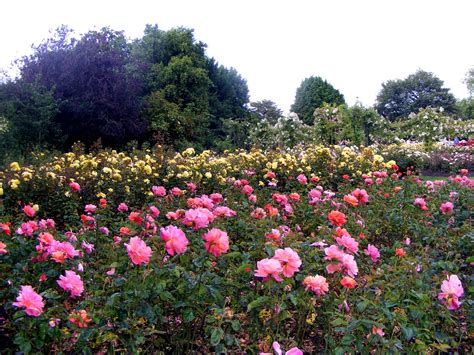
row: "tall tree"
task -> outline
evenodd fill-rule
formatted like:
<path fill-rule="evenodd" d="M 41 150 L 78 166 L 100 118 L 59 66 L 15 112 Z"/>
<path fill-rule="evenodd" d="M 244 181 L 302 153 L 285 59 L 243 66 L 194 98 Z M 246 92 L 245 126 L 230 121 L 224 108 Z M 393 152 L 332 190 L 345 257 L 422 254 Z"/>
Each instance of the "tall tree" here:
<path fill-rule="evenodd" d="M 469 70 L 465 75 L 465 79 L 464 81 L 467 87 L 469 94 L 470 98 L 471 96 L 471 99 L 474 93 L 474 67 L 470 69 Z"/>
<path fill-rule="evenodd" d="M 392 121 L 396 120 L 402 117 L 406 117 L 412 112 L 416 112 L 420 109 L 428 107 L 443 107 L 446 112 L 451 113 L 455 111 L 455 105 L 456 101 L 453 95 L 449 91 L 449 89 L 443 87 L 444 82 L 432 73 L 419 70 L 414 74 L 409 75 L 406 79 L 391 80 L 382 84 L 382 88 L 377 97 L 376 110 L 383 116 Z"/>
<path fill-rule="evenodd" d="M 160 31 L 157 25 L 147 25 L 143 38 L 135 42 L 133 52 L 150 66 L 147 77 L 147 86 L 148 94 L 145 100 L 144 112 L 150 124 L 156 138 L 165 142 L 180 145 L 194 142 L 204 147 L 209 147 L 213 145 L 216 138 L 221 140 L 227 134 L 222 120 L 245 117 L 248 113 L 245 106 L 248 101 L 248 88 L 245 80 L 232 68 L 228 69 L 219 64 L 212 58 L 208 58 L 205 53 L 206 44 L 195 40 L 193 30 L 184 28 L 178 28 L 167 31 Z M 204 130 L 210 130 L 212 134 L 204 134 Z"/>
<path fill-rule="evenodd" d="M 82 36 L 80 40 L 68 40 L 68 29 L 60 28 L 55 39 L 51 39 L 39 46 L 33 56 L 25 59 L 22 68 L 22 80 L 29 82 L 37 81 L 51 91 L 54 87 L 54 96 L 59 104 L 59 111 L 54 120 L 67 136 L 67 142 L 71 143 L 80 140 L 89 145 L 99 138 L 107 145 L 119 145 L 129 140 L 141 137 L 146 130 L 146 124 L 140 117 L 139 97 L 142 91 L 141 79 L 136 77 L 131 60 L 129 45 L 123 33 L 106 28 L 96 31 L 91 31 Z"/>
<path fill-rule="evenodd" d="M 303 80 L 296 92 L 295 101 L 291 108 L 291 111 L 296 112 L 302 121 L 307 124 L 313 124 L 313 114 L 316 108 L 322 107 L 324 103 L 328 104 L 332 104 L 337 106 L 345 103 L 344 97 L 341 93 L 325 80 L 318 76 L 313 76 Z"/>
<path fill-rule="evenodd" d="M 271 124 L 276 124 L 279 118 L 283 117 L 283 111 L 278 107 L 276 103 L 270 100 L 265 99 L 260 101 L 252 102 L 250 105 L 251 112 L 256 116 L 258 120 L 267 120 Z"/>
<path fill-rule="evenodd" d="M 248 117 L 248 111 L 246 106 L 249 101 L 249 92 L 246 80 L 242 78 L 240 74 L 233 68 L 227 68 L 217 63 L 214 58 L 208 60 L 207 69 L 211 83 L 209 96 L 210 129 L 217 138 L 224 138 L 228 130 L 224 126 L 224 120 L 233 119 L 244 119 Z M 229 127 L 234 126 L 226 125 Z"/>
<path fill-rule="evenodd" d="M 23 81 L 9 81 L 0 85 L 0 118 L 3 118 L 0 131 L 0 155 L 7 154 L 7 151 L 16 153 L 23 154 L 35 148 L 50 146 L 61 143 L 62 137 L 60 130 L 54 125 L 53 120 L 58 111 L 58 106 L 53 96 L 53 91 L 47 89 L 39 83 L 27 83 Z"/>

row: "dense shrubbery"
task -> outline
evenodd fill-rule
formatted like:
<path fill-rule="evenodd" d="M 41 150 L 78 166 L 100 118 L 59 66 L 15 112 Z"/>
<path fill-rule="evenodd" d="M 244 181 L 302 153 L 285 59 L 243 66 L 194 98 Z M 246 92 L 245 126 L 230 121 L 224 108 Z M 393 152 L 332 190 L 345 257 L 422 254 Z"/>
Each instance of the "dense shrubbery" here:
<path fill-rule="evenodd" d="M 160 151 L 146 151 L 129 154 L 107 152 L 91 155 L 69 153 L 55 157 L 39 156 L 35 165 L 23 166 L 13 162 L 2 174 L 0 222 L 0 293 L 3 337 L 0 341 L 3 349 L 50 352 L 158 351 L 173 352 L 269 352 L 274 341 L 286 350 L 296 346 L 306 352 L 471 352 L 469 339 L 473 284 L 469 278 L 472 249 L 473 181 L 462 175 L 447 181 L 424 182 L 410 175 L 401 180 L 394 162 L 386 163 L 372 152 L 314 146 L 287 152 L 236 152 L 219 156 L 208 151 L 196 156 L 191 149 L 171 157 Z"/>

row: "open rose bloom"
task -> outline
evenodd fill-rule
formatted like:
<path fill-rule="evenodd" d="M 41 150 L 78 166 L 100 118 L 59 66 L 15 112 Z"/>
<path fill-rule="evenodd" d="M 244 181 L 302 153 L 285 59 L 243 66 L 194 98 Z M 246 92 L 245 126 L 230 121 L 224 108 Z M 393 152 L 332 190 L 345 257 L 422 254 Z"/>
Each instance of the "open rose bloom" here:
<path fill-rule="evenodd" d="M 131 237 L 129 243 L 125 244 L 128 254 L 131 260 L 134 265 L 148 264 L 152 252 L 151 248 L 147 246 L 145 242 L 138 237 Z"/>
<path fill-rule="evenodd" d="M 35 292 L 32 287 L 28 285 L 22 286 L 18 296 L 13 304 L 13 306 L 25 309 L 26 314 L 36 317 L 40 316 L 43 312 L 44 304 L 42 296 Z"/>
<path fill-rule="evenodd" d="M 444 280 L 441 286 L 441 291 L 438 295 L 438 299 L 450 310 L 455 310 L 459 308 L 461 304 L 459 298 L 464 294 L 464 290 L 458 276 L 454 275 L 450 275 L 446 280 Z"/>

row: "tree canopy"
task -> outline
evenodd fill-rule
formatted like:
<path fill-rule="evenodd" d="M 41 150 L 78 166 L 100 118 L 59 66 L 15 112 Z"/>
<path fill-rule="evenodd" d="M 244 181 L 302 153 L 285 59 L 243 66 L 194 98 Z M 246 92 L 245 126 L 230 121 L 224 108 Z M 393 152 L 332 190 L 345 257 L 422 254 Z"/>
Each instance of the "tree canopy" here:
<path fill-rule="evenodd" d="M 313 114 L 316 108 L 322 107 L 325 103 L 328 104 L 341 105 L 345 103 L 344 97 L 341 93 L 325 80 L 318 76 L 313 76 L 303 80 L 296 92 L 295 101 L 291 108 L 291 111 L 296 112 L 302 121 L 307 124 L 313 124 Z"/>
<path fill-rule="evenodd" d="M 120 146 L 132 140 L 166 143 L 178 147 L 189 144 L 207 148 L 216 144 L 216 139 L 226 139 L 223 120 L 248 118 L 248 88 L 246 82 L 235 69 L 225 67 L 206 55 L 206 44 L 196 40 L 192 29 L 179 27 L 166 31 L 160 30 L 157 25 L 147 25 L 142 37 L 131 41 L 124 36 L 123 32 L 105 28 L 95 31 L 90 31 L 76 38 L 72 30 L 62 25 L 52 36 L 34 48 L 34 53 L 18 61 L 20 76 L 15 80 L 1 84 L 0 115 L 8 120 L 10 136 L 14 133 L 18 122 L 22 121 L 36 125 L 41 119 L 41 131 L 48 130 L 48 125 L 57 127 L 62 138 L 55 141 L 55 148 L 66 148 L 78 140 L 90 146 L 99 139 L 104 146 Z M 19 134 L 17 129 L 15 136 L 17 141 L 34 142 L 28 134 Z M 210 129 L 214 137 L 204 133 Z M 40 137 L 46 133 L 34 133 Z"/>
<path fill-rule="evenodd" d="M 255 115 L 258 120 L 266 120 L 272 124 L 276 124 L 279 118 L 283 117 L 283 111 L 278 107 L 276 103 L 270 100 L 263 99 L 265 100 L 255 101 L 257 102 L 251 102 L 250 106 L 251 112 Z"/>
<path fill-rule="evenodd" d="M 443 87 L 444 82 L 432 73 L 420 70 L 415 73 L 410 75 L 404 79 L 390 80 L 382 84 L 382 88 L 377 97 L 376 110 L 383 116 L 392 121 L 396 120 L 402 117 L 407 117 L 410 113 L 419 111 L 419 109 L 430 107 L 442 107 L 446 112 L 451 113 L 455 111 L 455 107 L 456 101 L 454 96 L 450 93 L 448 88 Z"/>

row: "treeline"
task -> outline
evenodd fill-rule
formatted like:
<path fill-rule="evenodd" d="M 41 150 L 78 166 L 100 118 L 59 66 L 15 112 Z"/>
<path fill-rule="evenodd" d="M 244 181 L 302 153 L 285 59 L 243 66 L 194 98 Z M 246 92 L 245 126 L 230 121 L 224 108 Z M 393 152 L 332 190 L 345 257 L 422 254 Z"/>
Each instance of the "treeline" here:
<path fill-rule="evenodd" d="M 421 70 L 402 80 L 390 80 L 383 84 L 374 107 L 368 108 L 358 105 L 347 107 L 343 94 L 318 75 L 304 79 L 297 91 L 291 117 L 283 117 L 283 113 L 274 102 L 267 100 L 250 103 L 247 82 L 234 68 L 227 68 L 206 55 L 206 45 L 195 38 L 192 29 L 176 28 L 166 31 L 159 29 L 157 25 L 147 25 L 141 38 L 130 40 L 121 32 L 106 28 L 75 37 L 73 31 L 64 26 L 57 29 L 53 36 L 34 48 L 33 53 L 17 60 L 18 74 L 17 78 L 4 80 L 0 85 L 0 161 L 24 155 L 34 149 L 47 149 L 68 150 L 73 143 L 80 141 L 88 147 L 108 147 L 123 148 L 128 143 L 164 144 L 179 149 L 189 147 L 220 150 L 236 147 L 263 146 L 276 139 L 280 142 L 307 140 L 304 136 L 311 130 L 311 139 L 327 143 L 336 143 L 342 140 L 356 144 L 369 144 L 380 122 L 394 123 L 426 107 L 443 108 L 445 113 L 464 119 L 472 119 L 474 115 L 472 95 L 474 71 L 470 70 L 465 78 L 472 98 L 457 101 L 436 75 Z"/>
<path fill-rule="evenodd" d="M 225 67 L 206 55 L 206 45 L 196 40 L 191 29 L 177 28 L 166 31 L 160 30 L 157 25 L 147 25 L 142 38 L 129 41 L 122 32 L 107 28 L 87 33 L 76 39 L 71 30 L 64 26 L 58 29 L 52 37 L 33 49 L 34 53 L 17 61 L 20 76 L 13 80 L 8 80 L 0 85 L 0 127 L 3 149 L 25 152 L 41 145 L 66 150 L 73 142 L 80 141 L 89 146 L 96 144 L 117 147 L 131 141 L 171 144 L 181 147 L 192 145 L 200 148 L 217 146 L 226 140 L 226 120 L 249 118 L 249 99 L 247 83 L 235 69 Z"/>

